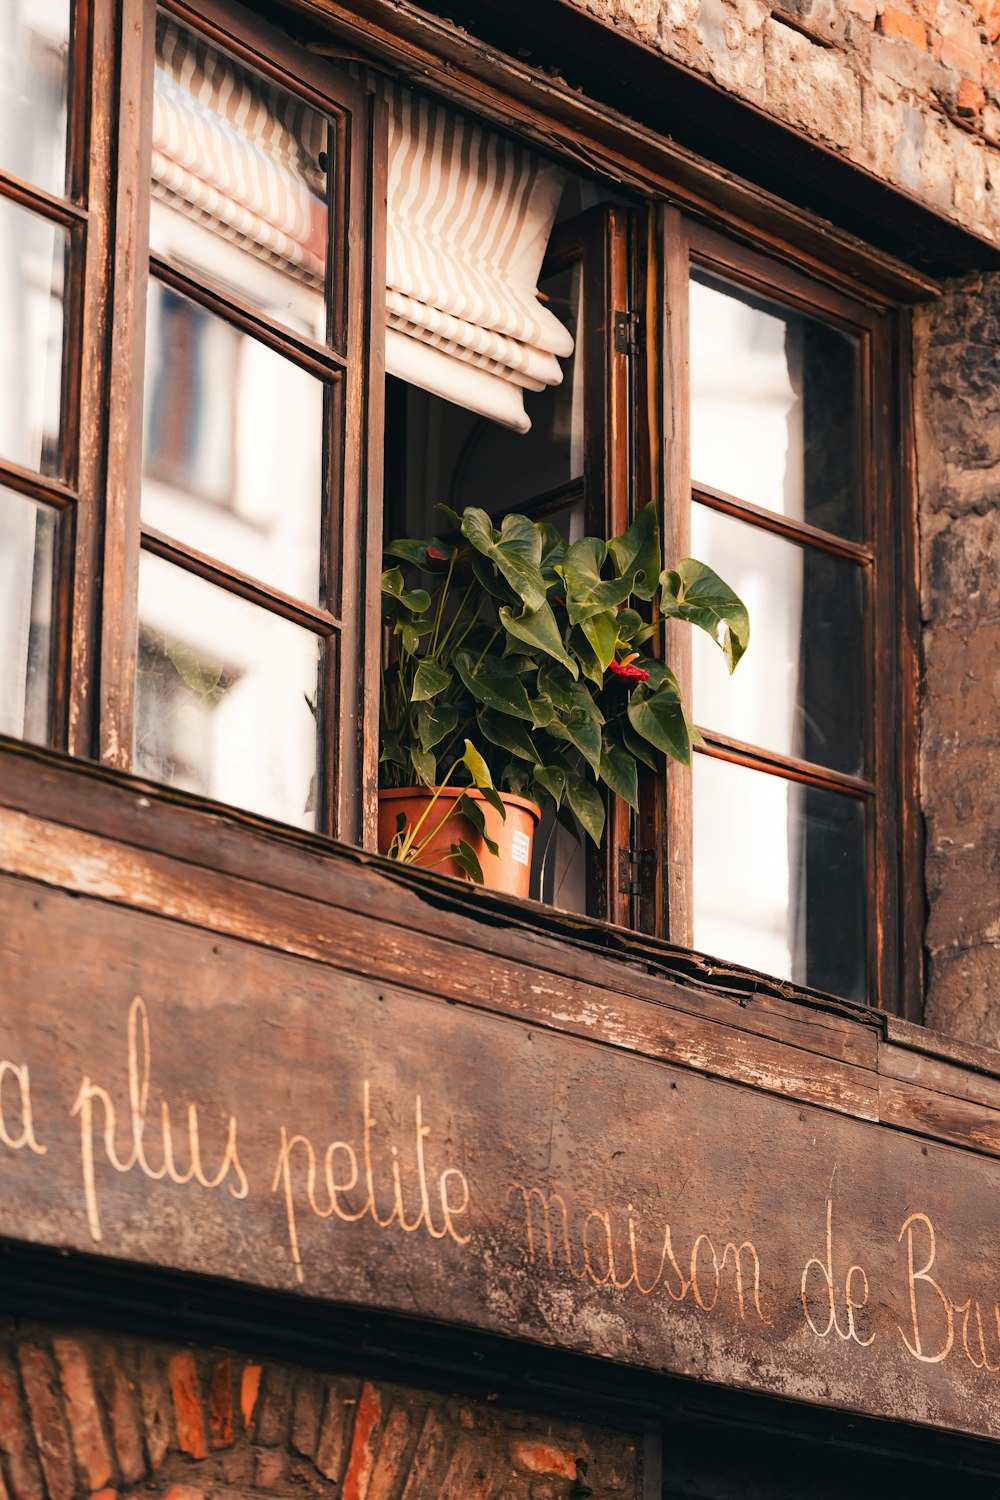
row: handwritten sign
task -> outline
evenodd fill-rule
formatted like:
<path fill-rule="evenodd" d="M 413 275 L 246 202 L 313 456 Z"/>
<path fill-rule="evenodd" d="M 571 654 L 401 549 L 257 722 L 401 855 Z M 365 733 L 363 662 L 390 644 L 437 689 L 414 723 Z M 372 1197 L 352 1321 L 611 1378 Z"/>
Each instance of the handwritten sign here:
<path fill-rule="evenodd" d="M 0 1040 L 0 1233 L 8 1237 L 227 1277 L 318 1298 L 427 1316 L 703 1379 L 981 1434 L 1000 1434 L 1000 1262 L 996 1229 L 1000 1163 L 480 1010 L 462 1008 L 137 912 L 6 882 L 4 898 L 9 945 Z"/>

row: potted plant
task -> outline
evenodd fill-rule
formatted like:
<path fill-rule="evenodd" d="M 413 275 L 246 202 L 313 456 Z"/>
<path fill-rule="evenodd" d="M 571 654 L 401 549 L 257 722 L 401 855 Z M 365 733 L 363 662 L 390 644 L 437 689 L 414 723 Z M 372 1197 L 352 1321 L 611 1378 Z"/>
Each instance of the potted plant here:
<path fill-rule="evenodd" d="M 639 764 L 657 771 L 665 755 L 688 766 L 696 731 L 686 715 L 677 678 L 655 651 L 665 619 L 682 619 L 709 632 L 734 670 L 750 639 L 747 612 L 737 595 L 707 566 L 690 558 L 664 570 L 655 507 L 650 502 L 624 534 L 608 541 L 586 536 L 570 544 L 548 523 L 510 512 L 497 526 L 482 509 L 439 507 L 452 531 L 447 538 L 399 539 L 388 544 L 382 583 L 383 622 L 391 631 L 390 648 L 382 664 L 379 846 L 389 857 L 433 867 L 518 894 L 527 894 L 531 832 L 545 803 L 598 844 L 606 821 L 601 787 L 637 806 Z"/>

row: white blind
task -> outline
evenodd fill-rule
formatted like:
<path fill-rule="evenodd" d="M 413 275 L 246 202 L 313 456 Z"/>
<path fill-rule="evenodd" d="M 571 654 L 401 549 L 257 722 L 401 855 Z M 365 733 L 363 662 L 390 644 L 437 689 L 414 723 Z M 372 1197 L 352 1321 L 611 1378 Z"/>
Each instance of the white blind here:
<path fill-rule="evenodd" d="M 387 215 L 386 360 L 389 373 L 524 433 L 530 428 L 522 393 L 561 383 L 560 359 L 573 353 L 573 339 L 563 324 L 538 300 L 536 285 L 563 187 L 563 173 L 535 153 L 430 100 L 376 77 L 372 85 L 386 98 L 389 116 Z M 318 159 L 326 145 L 321 117 L 167 19 L 160 19 L 153 127 L 153 193 L 230 241 L 317 287 L 323 282 L 326 203 Z"/>
<path fill-rule="evenodd" d="M 537 299 L 537 281 L 562 191 L 563 172 L 532 152 L 438 104 L 379 79 L 376 85 L 387 101 L 389 116 L 387 204 L 387 368 L 391 373 L 523 432 L 531 427 L 523 404 L 523 390 L 541 390 L 562 380 L 559 360 L 573 353 L 573 339 L 562 323 Z"/>

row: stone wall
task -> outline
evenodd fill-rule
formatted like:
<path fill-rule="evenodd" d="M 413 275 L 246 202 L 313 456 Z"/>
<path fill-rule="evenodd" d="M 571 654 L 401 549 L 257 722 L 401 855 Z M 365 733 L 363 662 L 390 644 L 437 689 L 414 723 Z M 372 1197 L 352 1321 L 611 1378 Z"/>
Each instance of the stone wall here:
<path fill-rule="evenodd" d="M 974 278 L 958 284 L 918 317 L 915 343 L 925 674 L 922 725 L 921 781 L 926 838 L 927 930 L 927 1024 L 962 1039 L 1000 1048 L 1000 277 Z"/>
<path fill-rule="evenodd" d="M 632 1500 L 640 1492 L 636 1443 L 626 1436 L 525 1415 L 494 1404 L 428 1394 L 396 1385 L 254 1361 L 223 1350 L 199 1350 L 62 1329 L 8 1324 L 0 1330 L 0 1500 L 348 1500 Z"/>
<path fill-rule="evenodd" d="M 952 218 L 1000 242 L 1000 0 L 780 0 L 772 5 L 760 0 L 574 0 L 580 5 L 690 67 Z"/>

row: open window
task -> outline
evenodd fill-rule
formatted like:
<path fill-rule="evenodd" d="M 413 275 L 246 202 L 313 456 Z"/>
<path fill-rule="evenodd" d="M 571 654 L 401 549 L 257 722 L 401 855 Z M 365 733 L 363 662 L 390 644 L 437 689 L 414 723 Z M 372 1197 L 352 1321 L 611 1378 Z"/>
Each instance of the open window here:
<path fill-rule="evenodd" d="M 487 120 L 352 60 L 321 58 L 222 0 L 163 0 L 122 28 L 112 0 L 76 9 L 22 0 L 3 61 L 22 70 L 31 107 L 0 119 L 0 280 L 6 309 L 0 430 L 0 728 L 281 822 L 373 848 L 378 742 L 379 572 L 382 535 L 432 535 L 436 502 L 551 518 L 571 535 L 621 533 L 649 498 L 661 504 L 666 562 L 700 555 L 745 597 L 754 626 L 751 653 L 732 683 L 680 628 L 663 643 L 703 734 L 693 769 L 641 777 L 638 814 L 611 798 L 601 850 L 585 849 L 552 821 L 537 837 L 532 891 L 537 898 L 848 997 L 897 1003 L 905 758 L 898 601 L 908 590 L 895 537 L 891 319 L 872 302 L 795 269 L 794 245 L 768 257 L 663 203 L 626 195 Z M 82 64 L 120 48 L 113 85 Z"/>

